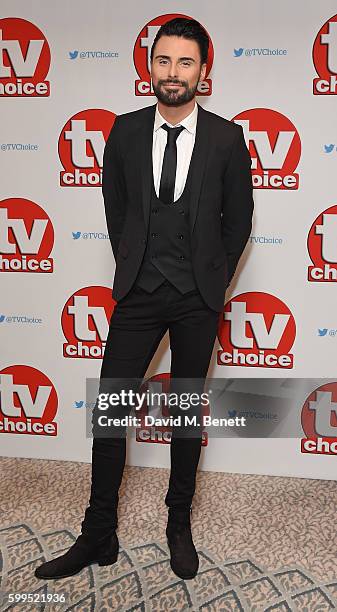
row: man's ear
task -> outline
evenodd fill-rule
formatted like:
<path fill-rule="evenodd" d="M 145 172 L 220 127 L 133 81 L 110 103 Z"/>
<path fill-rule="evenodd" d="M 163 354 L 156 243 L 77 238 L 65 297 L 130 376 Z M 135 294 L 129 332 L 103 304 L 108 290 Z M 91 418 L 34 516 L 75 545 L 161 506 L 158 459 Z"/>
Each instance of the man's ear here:
<path fill-rule="evenodd" d="M 207 63 L 203 63 L 201 67 L 200 80 L 201 81 L 203 81 L 205 79 L 206 73 Z"/>

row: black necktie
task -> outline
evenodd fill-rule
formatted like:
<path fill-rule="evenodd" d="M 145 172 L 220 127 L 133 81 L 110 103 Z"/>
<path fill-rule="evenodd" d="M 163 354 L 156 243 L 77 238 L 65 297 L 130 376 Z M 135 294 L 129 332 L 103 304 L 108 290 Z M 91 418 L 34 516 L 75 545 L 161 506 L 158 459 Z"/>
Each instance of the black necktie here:
<path fill-rule="evenodd" d="M 159 193 L 159 197 L 164 203 L 169 204 L 173 203 L 174 199 L 175 179 L 176 175 L 177 157 L 176 141 L 181 131 L 185 129 L 184 126 L 170 128 L 167 124 L 163 124 L 161 127 L 167 131 L 167 141 L 163 159 L 163 161 Z"/>

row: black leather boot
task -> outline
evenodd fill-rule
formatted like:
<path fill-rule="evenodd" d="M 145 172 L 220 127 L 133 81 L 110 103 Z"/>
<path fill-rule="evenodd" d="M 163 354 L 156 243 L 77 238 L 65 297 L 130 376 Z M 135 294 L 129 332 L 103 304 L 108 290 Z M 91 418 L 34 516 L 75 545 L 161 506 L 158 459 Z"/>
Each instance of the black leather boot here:
<path fill-rule="evenodd" d="M 170 507 L 166 531 L 167 541 L 171 556 L 170 561 L 170 565 L 173 572 L 179 577 L 185 580 L 192 579 L 196 576 L 199 566 L 199 560 L 197 552 L 194 545 L 192 537 L 190 519 L 191 509 L 179 511 Z"/>
<path fill-rule="evenodd" d="M 34 573 L 37 578 L 52 579 L 64 578 L 78 573 L 85 567 L 96 562 L 101 566 L 111 565 L 117 561 L 119 549 L 119 544 L 116 532 L 114 531 L 97 538 L 93 539 L 93 537 L 83 533 L 78 537 L 76 541 L 65 554 L 46 562 L 36 568 Z"/>

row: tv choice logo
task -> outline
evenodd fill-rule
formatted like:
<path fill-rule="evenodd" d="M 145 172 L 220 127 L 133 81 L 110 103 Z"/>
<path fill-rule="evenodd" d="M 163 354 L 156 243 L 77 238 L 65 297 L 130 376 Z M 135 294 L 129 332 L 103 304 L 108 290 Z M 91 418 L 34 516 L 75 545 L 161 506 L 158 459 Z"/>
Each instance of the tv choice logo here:
<path fill-rule="evenodd" d="M 5 97 L 48 97 L 50 93 L 50 83 L 46 79 L 49 71 L 51 58 L 49 45 L 45 36 L 37 26 L 30 22 L 20 18 L 9 18 L 0 19 L 0 96 Z"/>
<path fill-rule="evenodd" d="M 269 189 L 296 190 L 299 186 L 299 176 L 295 171 L 300 160 L 301 152 L 301 143 L 299 134 L 296 128 L 289 118 L 277 111 L 265 108 L 256 108 L 243 111 L 236 115 L 232 120 L 242 126 L 252 160 L 252 180 L 254 189 Z"/>
<path fill-rule="evenodd" d="M 322 212 L 315 220 L 311 227 L 308 235 L 307 246 L 310 258 L 314 265 L 308 267 L 308 281 L 315 282 L 337 282 L 337 205 L 333 205 Z"/>
<path fill-rule="evenodd" d="M 311 454 L 324 454 L 337 455 L 337 382 L 330 382 L 320 386 L 311 393 L 306 399 L 303 405 L 301 415 L 301 422 L 305 437 L 301 439 L 301 452 Z"/>
<path fill-rule="evenodd" d="M 175 13 L 161 15 L 149 21 L 142 29 L 138 35 L 134 46 L 133 57 L 135 68 L 139 77 L 135 82 L 135 96 L 154 96 L 151 80 L 150 71 L 150 53 L 153 41 L 160 27 L 168 21 L 177 17 L 181 17 L 189 19 L 193 19 L 192 17 L 182 14 Z M 209 39 L 209 46 L 206 73 L 206 78 L 198 84 L 197 95 L 208 96 L 212 94 L 212 80 L 207 78 L 212 67 L 214 56 L 214 48 L 210 37 L 207 31 Z"/>
<path fill-rule="evenodd" d="M 54 230 L 51 220 L 43 208 L 35 202 L 22 198 L 10 198 L 0 202 L 0 272 L 53 273 L 53 260 L 50 256 L 54 242 Z"/>
<path fill-rule="evenodd" d="M 249 367 L 277 368 L 288 369 L 293 368 L 293 356 L 290 352 L 296 336 L 296 326 L 294 318 L 289 308 L 284 302 L 274 295 L 262 292 L 247 292 L 238 295 L 227 302 L 225 306 L 223 315 L 219 320 L 218 336 L 222 349 L 217 352 L 217 361 L 218 365 Z"/>
<path fill-rule="evenodd" d="M 61 317 L 61 323 L 63 332 L 67 342 L 63 344 L 63 356 L 66 358 L 81 358 L 102 359 L 109 330 L 109 323 L 116 302 L 112 297 L 111 288 L 99 286 L 89 286 L 78 290 L 71 295 L 64 306 Z"/>
<path fill-rule="evenodd" d="M 52 382 L 46 374 L 33 367 L 25 365 L 12 365 L 0 370 L 0 433 L 57 436 L 57 424 L 54 420 L 57 412 L 58 404 L 57 392 Z"/>
<path fill-rule="evenodd" d="M 146 423 L 145 416 L 151 415 L 155 418 L 162 419 L 170 417 L 169 407 L 163 401 L 155 409 L 152 404 L 150 412 L 145 400 L 140 409 L 136 411 L 136 417 L 140 419 L 140 425 L 135 428 L 136 441 L 145 443 L 170 444 L 172 435 L 172 427 L 169 425 L 150 425 Z M 142 383 L 138 392 L 146 394 L 147 390 L 150 393 L 170 393 L 170 373 L 160 373 L 152 376 Z M 202 446 L 207 446 L 208 442 L 208 432 L 205 430 L 201 432 L 201 442 Z M 202 404 L 201 411 L 202 418 L 210 415 L 209 405 Z"/>
<path fill-rule="evenodd" d="M 316 72 L 320 77 L 313 79 L 313 95 L 337 95 L 337 14 L 325 22 L 317 34 L 313 46 L 312 56 Z"/>
<path fill-rule="evenodd" d="M 58 146 L 59 156 L 63 169 L 60 174 L 60 185 L 63 187 L 100 187 L 102 184 L 102 177 L 103 157 L 105 145 L 112 127 L 116 118 L 116 114 L 110 111 L 102 109 L 88 109 L 79 112 L 72 116 L 66 123 L 62 129 L 59 139 Z"/>

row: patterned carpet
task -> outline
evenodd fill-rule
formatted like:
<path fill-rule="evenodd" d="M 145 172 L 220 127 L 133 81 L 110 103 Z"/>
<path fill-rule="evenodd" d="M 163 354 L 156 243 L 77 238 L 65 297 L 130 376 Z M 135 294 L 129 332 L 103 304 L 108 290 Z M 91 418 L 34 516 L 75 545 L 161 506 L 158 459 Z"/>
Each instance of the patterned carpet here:
<path fill-rule="evenodd" d="M 102 568 L 95 563 L 75 576 L 57 581 L 45 581 L 34 578 L 34 568 L 42 562 L 65 552 L 77 537 L 89 494 L 91 465 L 83 463 L 2 458 L 0 462 L 0 589 L 4 594 L 0 604 L 0 610 L 31 612 L 36 610 L 90 612 L 126 611 L 131 612 L 198 610 L 205 612 L 222 611 L 279 611 L 320 612 L 337 609 L 337 535 L 336 522 L 337 488 L 335 481 L 327 481 L 219 473 L 199 472 L 192 516 L 193 535 L 200 559 L 200 569 L 195 579 L 186 581 L 177 578 L 170 568 L 165 533 L 167 511 L 164 501 L 170 471 L 163 469 L 126 467 L 121 489 L 118 533 L 121 546 L 118 563 Z M 56 594 L 64 594 L 63 602 L 9 604 L 7 595 L 11 593 L 34 593 L 42 602 Z"/>

